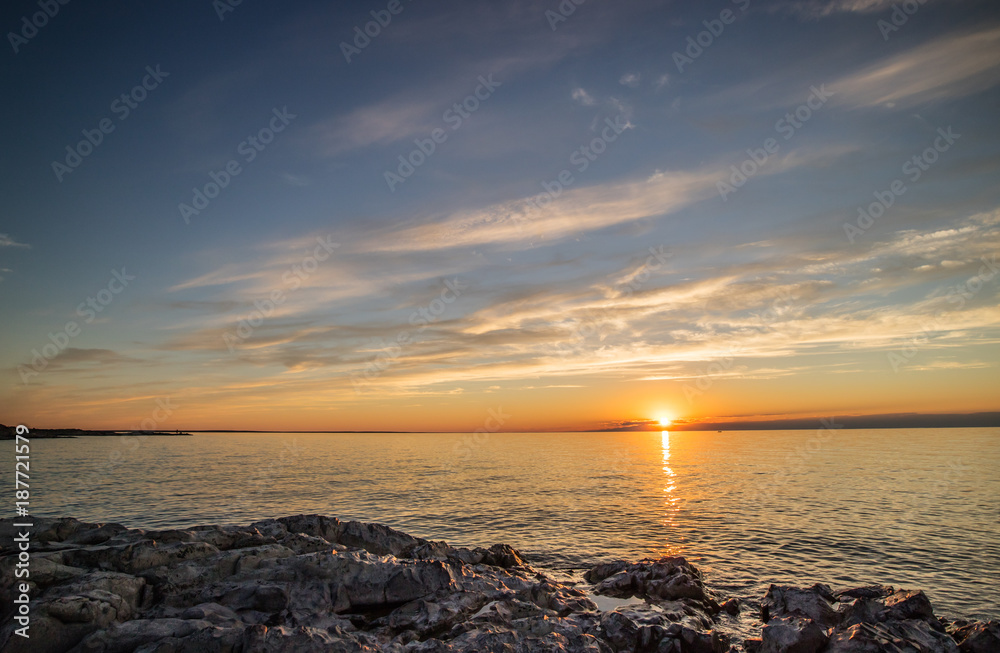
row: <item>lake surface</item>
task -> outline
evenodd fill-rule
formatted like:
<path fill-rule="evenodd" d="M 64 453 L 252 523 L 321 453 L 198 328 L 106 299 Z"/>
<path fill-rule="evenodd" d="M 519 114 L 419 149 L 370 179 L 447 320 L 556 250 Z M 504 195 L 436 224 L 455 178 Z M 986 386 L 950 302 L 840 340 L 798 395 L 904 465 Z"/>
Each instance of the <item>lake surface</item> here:
<path fill-rule="evenodd" d="M 115 521 L 131 527 L 172 527 L 211 523 L 249 523 L 263 518 L 308 513 L 384 523 L 417 536 L 471 546 L 505 542 L 525 552 L 538 567 L 582 568 L 607 559 L 683 554 L 705 571 L 710 584 L 741 596 L 761 596 L 769 581 L 805 584 L 822 581 L 837 587 L 876 582 L 926 590 L 940 615 L 1000 618 L 1000 429 L 903 429 L 885 430 L 519 434 L 198 434 L 192 437 L 92 438 L 32 441 L 32 513 L 45 516 L 71 516 L 88 521 Z M 0 469 L 0 481 L 12 487 L 12 463 Z"/>

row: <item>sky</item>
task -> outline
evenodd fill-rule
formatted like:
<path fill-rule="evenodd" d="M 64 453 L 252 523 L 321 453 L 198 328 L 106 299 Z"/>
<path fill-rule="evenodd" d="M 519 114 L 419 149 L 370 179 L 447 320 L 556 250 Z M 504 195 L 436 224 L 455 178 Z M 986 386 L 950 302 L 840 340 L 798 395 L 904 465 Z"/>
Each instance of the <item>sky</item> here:
<path fill-rule="evenodd" d="M 584 430 L 650 424 L 903 413 L 960 413 L 1000 410 L 1000 129 L 1000 7 L 992 0 L 627 1 L 569 0 L 293 2 L 124 3 L 110 12 L 91 4 L 13 1 L 0 10 L 4 32 L 0 236 L 0 422 L 34 427 L 321 430 Z"/>

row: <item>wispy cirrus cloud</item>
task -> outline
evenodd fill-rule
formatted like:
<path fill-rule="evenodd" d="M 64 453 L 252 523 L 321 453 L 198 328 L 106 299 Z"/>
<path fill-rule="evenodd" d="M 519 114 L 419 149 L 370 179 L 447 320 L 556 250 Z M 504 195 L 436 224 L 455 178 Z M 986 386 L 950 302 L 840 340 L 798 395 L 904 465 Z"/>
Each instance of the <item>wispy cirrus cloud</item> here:
<path fill-rule="evenodd" d="M 7 247 L 24 248 L 29 249 L 32 247 L 25 243 L 18 242 L 6 234 L 0 234 L 0 247 Z"/>
<path fill-rule="evenodd" d="M 825 61 L 810 62 L 813 69 L 831 71 L 804 83 L 788 84 L 789 78 L 798 78 L 800 73 L 794 64 L 689 100 L 691 104 L 706 112 L 728 111 L 735 103 L 753 111 L 786 110 L 803 102 L 809 94 L 811 86 L 821 87 L 832 93 L 829 106 L 841 111 L 874 107 L 903 110 L 931 102 L 959 101 L 966 97 L 996 86 L 1000 81 L 1000 27 L 991 26 L 984 29 L 947 34 L 894 54 L 878 57 L 869 63 L 857 66 L 827 66 Z"/>
<path fill-rule="evenodd" d="M 134 365 L 144 362 L 141 360 L 109 349 L 99 348 L 80 348 L 68 347 L 60 352 L 49 361 L 47 371 L 52 372 L 57 370 L 62 373 L 92 372 L 97 369 L 107 370 L 109 372 L 120 371 L 121 366 Z"/>
<path fill-rule="evenodd" d="M 1000 251 L 1000 210 L 956 220 L 945 227 L 903 230 L 865 248 L 835 246 L 820 251 L 790 235 L 752 243 L 753 256 L 738 262 L 703 261 L 706 246 L 692 246 L 630 293 L 620 293 L 619 280 L 635 277 L 635 263 L 601 276 L 477 287 L 471 302 L 456 307 L 402 350 L 389 371 L 370 383 L 381 393 L 401 397 L 450 392 L 456 385 L 559 377 L 681 380 L 697 378 L 706 362 L 725 357 L 738 357 L 740 364 L 718 376 L 763 379 L 818 372 L 855 373 L 868 369 L 854 357 L 888 352 L 922 333 L 930 316 L 936 316 L 936 336 L 923 345 L 927 369 L 962 368 L 953 350 L 1000 343 L 1000 283 L 990 285 L 964 306 L 948 304 L 948 294 L 981 272 L 980 268 Z M 308 374 L 324 387 L 345 383 L 410 324 L 389 314 L 364 308 L 368 297 L 343 297 L 304 302 L 296 311 L 297 319 L 278 318 L 266 323 L 238 358 L 228 358 L 227 366 L 276 367 L 297 375 Z M 166 348 L 177 351 L 222 352 L 221 325 L 190 330 Z M 407 280 L 371 287 L 367 291 L 383 305 L 395 296 L 412 297 L 413 287 L 440 270 L 426 270 Z M 346 266 L 383 265 L 388 254 L 365 254 Z M 468 261 L 462 277 L 482 275 L 474 261 Z M 833 354 L 852 357 L 850 362 L 825 360 Z M 982 368 L 982 361 L 971 356 L 970 366 Z"/>
<path fill-rule="evenodd" d="M 829 86 L 840 95 L 835 101 L 856 107 L 885 106 L 908 107 L 941 99 L 962 97 L 1000 84 L 1000 26 L 979 31 L 947 36 L 875 62 L 869 66 L 835 80 Z"/>
<path fill-rule="evenodd" d="M 485 245 L 504 245 L 545 242 L 549 244 L 584 233 L 647 218 L 663 217 L 695 203 L 717 195 L 717 182 L 730 174 L 728 161 L 691 170 L 674 170 L 658 172 L 643 179 L 606 183 L 564 191 L 557 198 L 524 198 L 432 219 L 416 226 L 393 229 L 392 239 L 380 233 L 364 242 L 363 247 L 370 251 L 428 251 Z M 836 158 L 854 149 L 852 145 L 834 145 L 829 147 L 795 150 L 773 160 L 758 175 L 766 176 Z"/>
<path fill-rule="evenodd" d="M 583 106 L 594 106 L 597 104 L 597 100 L 589 94 L 586 90 L 581 87 L 578 87 L 573 90 L 571 94 L 572 99 Z"/>
<path fill-rule="evenodd" d="M 631 88 L 636 88 L 640 85 L 641 81 L 641 74 L 637 73 L 626 73 L 619 79 L 619 83 L 624 86 Z"/>
<path fill-rule="evenodd" d="M 773 4 L 768 9 L 774 12 L 779 11 L 793 13 L 811 19 L 817 19 L 844 13 L 854 13 L 869 14 L 891 9 L 896 0 L 808 0 L 802 1 L 784 2 Z M 933 0 L 923 0 L 929 2 Z"/>
<path fill-rule="evenodd" d="M 359 108 L 345 115 L 331 117 L 312 126 L 311 131 L 316 144 L 324 156 L 337 156 L 356 149 L 376 145 L 384 145 L 405 139 L 411 135 L 429 131 L 432 126 L 441 126 L 434 122 L 434 111 L 437 107 L 436 103 L 428 99 L 409 101 L 404 98 L 394 97 L 372 105 Z"/>

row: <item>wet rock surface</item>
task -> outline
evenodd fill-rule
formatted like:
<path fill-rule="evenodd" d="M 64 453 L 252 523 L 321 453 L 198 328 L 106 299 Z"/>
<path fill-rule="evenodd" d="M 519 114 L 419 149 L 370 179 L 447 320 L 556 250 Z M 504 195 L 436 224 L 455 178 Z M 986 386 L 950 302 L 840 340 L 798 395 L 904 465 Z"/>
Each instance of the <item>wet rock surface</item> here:
<path fill-rule="evenodd" d="M 248 526 L 205 526 L 167 530 L 131 530 L 117 524 L 90 524 L 71 519 L 35 519 L 31 537 L 31 577 L 15 580 L 15 530 L 10 520 L 0 520 L 0 651 L 116 653 L 370 651 L 438 653 L 478 652 L 713 653 L 762 650 L 771 653 L 833 653 L 894 651 L 983 653 L 1000 651 L 1000 622 L 946 622 L 936 617 L 924 593 L 874 586 L 834 591 L 822 584 L 806 588 L 772 585 L 760 602 L 760 622 L 750 607 L 707 588 L 698 569 L 681 557 L 603 563 L 585 572 L 582 579 L 530 568 L 518 551 L 506 545 L 469 549 L 420 539 L 379 524 L 347 522 L 314 514 L 259 521 Z M 17 635 L 16 612 L 20 581 L 29 583 L 30 639 Z"/>

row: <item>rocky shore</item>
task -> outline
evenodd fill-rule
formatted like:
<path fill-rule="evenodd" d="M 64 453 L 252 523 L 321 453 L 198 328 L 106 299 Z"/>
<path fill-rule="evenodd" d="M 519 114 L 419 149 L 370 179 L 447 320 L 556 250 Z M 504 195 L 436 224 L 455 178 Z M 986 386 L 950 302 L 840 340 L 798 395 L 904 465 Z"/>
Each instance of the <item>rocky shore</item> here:
<path fill-rule="evenodd" d="M 124 431 L 90 430 L 72 428 L 70 429 L 30 429 L 25 436 L 30 439 L 44 439 L 90 437 L 131 436 L 191 436 L 190 433 L 175 431 L 150 431 L 132 430 Z M 0 440 L 15 440 L 17 427 L 0 424 Z"/>
<path fill-rule="evenodd" d="M 707 588 L 698 569 L 680 557 L 601 564 L 576 577 L 531 568 L 517 551 L 506 545 L 470 549 L 419 539 L 381 525 L 310 515 L 266 520 L 242 527 L 201 526 L 176 530 L 127 529 L 118 524 L 90 524 L 71 519 L 33 519 L 29 579 L 15 579 L 17 530 L 11 520 L 0 520 L 0 651 L 41 653 L 304 652 L 510 652 L 791 653 L 934 652 L 993 653 L 1000 651 L 1000 622 L 950 622 L 936 616 L 924 592 L 877 586 L 835 591 L 824 585 L 801 588 L 772 585 L 761 599 L 743 604 Z M 20 582 L 29 583 L 30 639 L 15 634 Z"/>

